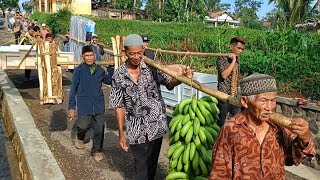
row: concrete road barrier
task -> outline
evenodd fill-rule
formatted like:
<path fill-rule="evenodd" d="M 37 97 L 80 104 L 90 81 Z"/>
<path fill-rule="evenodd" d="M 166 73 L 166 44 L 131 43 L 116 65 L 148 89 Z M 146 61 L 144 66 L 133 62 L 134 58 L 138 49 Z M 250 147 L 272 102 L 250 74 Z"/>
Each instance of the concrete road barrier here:
<path fill-rule="evenodd" d="M 32 180 L 64 180 L 65 178 L 58 164 L 48 146 L 44 138 L 36 126 L 33 118 L 26 104 L 20 94 L 11 81 L 4 70 L 0 69 L 0 90 L 1 104 L 4 121 L 4 126 L 9 137 L 12 142 L 19 161 L 19 169 L 23 179 Z"/>

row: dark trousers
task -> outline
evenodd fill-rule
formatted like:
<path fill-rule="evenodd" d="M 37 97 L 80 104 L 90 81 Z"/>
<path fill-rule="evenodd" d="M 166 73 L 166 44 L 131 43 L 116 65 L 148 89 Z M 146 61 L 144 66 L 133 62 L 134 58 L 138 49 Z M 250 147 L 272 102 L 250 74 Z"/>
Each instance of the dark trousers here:
<path fill-rule="evenodd" d="M 219 121 L 217 123 L 219 127 L 221 127 L 225 124 L 228 113 L 230 113 L 231 116 L 233 116 L 240 112 L 241 108 L 238 107 L 221 101 L 219 101 L 218 105 L 217 105 L 220 111 L 219 117 Z"/>
<path fill-rule="evenodd" d="M 150 141 L 144 142 L 146 143 L 140 144 L 130 145 L 130 147 L 134 160 L 135 173 L 134 180 L 154 180 L 156 173 L 159 155 L 161 149 L 162 141 L 162 137 L 155 140 L 148 142 Z"/>
<path fill-rule="evenodd" d="M 19 33 L 15 33 L 15 41 L 18 46 L 19 43 L 19 39 L 21 35 L 20 31 Z"/>
<path fill-rule="evenodd" d="M 30 69 L 25 69 L 25 79 L 28 80 L 30 79 L 31 71 Z"/>
<path fill-rule="evenodd" d="M 106 119 L 104 114 L 98 114 L 96 115 L 79 115 L 78 118 L 76 126 L 77 128 L 77 137 L 78 139 L 83 141 L 85 137 L 87 131 L 92 127 L 94 132 L 93 139 L 93 145 L 91 151 L 92 156 L 94 153 L 101 152 L 102 150 L 104 138 L 104 134 L 105 122 Z"/>

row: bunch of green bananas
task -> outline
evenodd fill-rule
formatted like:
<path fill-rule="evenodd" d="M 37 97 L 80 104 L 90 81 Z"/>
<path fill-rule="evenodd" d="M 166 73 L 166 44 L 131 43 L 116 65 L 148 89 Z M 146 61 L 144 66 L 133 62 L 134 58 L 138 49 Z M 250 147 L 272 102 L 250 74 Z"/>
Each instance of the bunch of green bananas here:
<path fill-rule="evenodd" d="M 167 180 L 176 179 L 197 179 L 201 180 L 201 178 L 207 179 L 211 169 L 212 163 L 212 148 L 220 131 L 220 127 L 216 124 L 218 120 L 218 115 L 220 111 L 217 107 L 218 100 L 215 97 L 205 96 L 198 100 L 194 96 L 191 98 L 183 100 L 175 107 L 172 118 L 169 124 L 170 135 L 169 144 L 170 146 L 166 156 L 170 159 L 168 171 Z"/>

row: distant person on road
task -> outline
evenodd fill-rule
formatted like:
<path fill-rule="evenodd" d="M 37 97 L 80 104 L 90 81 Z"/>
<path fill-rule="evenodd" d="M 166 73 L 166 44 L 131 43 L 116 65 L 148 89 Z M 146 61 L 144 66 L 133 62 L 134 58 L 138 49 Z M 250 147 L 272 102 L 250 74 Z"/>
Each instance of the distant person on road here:
<path fill-rule="evenodd" d="M 21 33 L 22 35 L 23 29 L 23 24 L 21 22 L 21 17 L 19 16 L 17 16 L 15 20 L 15 21 L 12 26 L 13 32 L 15 36 L 15 43 L 18 44 L 19 44 Z"/>
<path fill-rule="evenodd" d="M 128 152 L 127 137 L 129 142 L 131 152 L 134 158 L 134 167 L 135 169 L 134 180 L 153 180 L 156 174 L 159 155 L 163 137 L 167 130 L 167 120 L 164 101 L 161 95 L 160 84 L 165 85 L 168 89 L 172 89 L 181 82 L 146 64 L 142 59 L 144 51 L 142 37 L 136 34 L 131 34 L 125 38 L 124 43 L 125 53 L 127 57 L 127 61 L 118 68 L 112 79 L 112 86 L 109 98 L 110 107 L 115 108 L 116 118 L 118 123 L 119 133 L 119 146 L 126 152 Z M 177 72 L 177 74 L 186 76 L 192 79 L 193 71 L 187 67 L 180 65 L 170 65 L 166 67 Z"/>
<path fill-rule="evenodd" d="M 84 145 L 83 141 L 85 137 L 85 135 L 89 128 L 93 128 L 94 132 L 92 149 L 91 150 L 91 154 L 96 161 L 100 161 L 104 158 L 102 152 L 103 143 L 104 139 L 104 134 L 105 124 L 106 118 L 104 114 L 105 112 L 105 105 L 104 96 L 102 88 L 102 83 L 111 84 L 111 78 L 113 74 L 113 69 L 106 74 L 103 68 L 95 63 L 95 55 L 93 49 L 89 46 L 84 46 L 82 49 L 82 53 L 83 63 L 75 68 L 73 74 L 69 100 L 68 115 L 69 118 L 73 118 L 75 115 L 75 110 L 77 106 L 78 118 L 76 122 L 77 133 L 77 137 L 75 141 L 75 147 L 78 149 L 84 149 Z"/>
<path fill-rule="evenodd" d="M 15 13 L 15 11 L 9 8 L 8 11 L 7 17 L 8 31 L 12 31 L 12 26 L 15 21 L 14 17 Z"/>
<path fill-rule="evenodd" d="M 23 23 L 24 25 L 24 32 L 27 32 L 28 31 L 28 27 L 31 26 L 31 23 L 29 19 L 27 18 L 25 18 Z"/>
<path fill-rule="evenodd" d="M 298 166 L 305 158 L 312 157 L 316 154 L 316 147 L 311 135 L 308 122 L 304 119 L 300 118 L 296 118 L 292 120 L 292 125 L 288 128 L 282 127 L 271 122 L 270 119 L 271 114 L 275 111 L 276 105 L 277 90 L 275 78 L 271 76 L 262 74 L 255 73 L 240 81 L 241 93 L 241 104 L 244 106 L 242 111 L 227 121 L 221 130 L 213 149 L 213 154 L 212 158 L 213 162 L 212 168 L 209 180 L 235 179 L 266 180 L 285 180 L 285 171 L 284 166 Z"/>
<path fill-rule="evenodd" d="M 155 56 L 155 55 L 154 51 L 153 51 L 149 49 L 147 49 L 147 48 L 149 44 L 150 39 L 149 36 L 143 35 L 141 35 L 144 45 L 144 56 L 145 56 L 153 60 L 154 60 Z"/>
<path fill-rule="evenodd" d="M 46 38 L 46 34 L 50 33 L 49 29 L 47 28 L 45 23 L 43 23 L 40 31 L 42 39 L 45 41 Z"/>
<path fill-rule="evenodd" d="M 32 24 L 33 28 L 35 32 L 40 32 L 40 27 L 39 26 L 37 18 L 36 20 L 35 18 Z"/>
<path fill-rule="evenodd" d="M 51 33 L 47 33 L 45 37 L 45 41 L 49 41 L 47 42 L 52 43 L 54 40 L 53 35 Z"/>
<path fill-rule="evenodd" d="M 223 92 L 232 96 L 237 96 L 238 94 L 238 86 L 239 78 L 240 64 L 239 57 L 242 53 L 244 49 L 246 42 L 245 38 L 239 37 L 235 37 L 230 40 L 229 49 L 230 49 L 230 53 L 228 57 L 219 57 L 217 61 L 218 77 L 218 90 Z M 232 117 L 233 116 L 240 112 L 240 108 L 230 104 L 220 101 L 219 100 L 218 107 L 220 109 L 219 120 L 217 124 L 221 127 L 223 126 L 229 113 Z"/>
<path fill-rule="evenodd" d="M 91 44 L 90 45 L 94 51 L 96 57 L 96 61 L 101 61 L 104 54 L 104 50 L 102 45 L 98 44 L 99 42 L 98 36 L 97 35 L 93 35 Z"/>
<path fill-rule="evenodd" d="M 63 39 L 64 51 L 65 52 L 69 52 L 70 50 L 70 38 L 68 34 L 66 34 Z"/>
<path fill-rule="evenodd" d="M 25 36 L 24 40 L 23 40 L 22 44 L 27 45 L 32 45 L 35 39 L 35 32 L 32 26 L 29 26 L 28 29 L 28 31 L 26 32 L 24 36 Z M 25 69 L 25 82 L 29 82 L 30 80 L 31 73 L 31 69 Z"/>

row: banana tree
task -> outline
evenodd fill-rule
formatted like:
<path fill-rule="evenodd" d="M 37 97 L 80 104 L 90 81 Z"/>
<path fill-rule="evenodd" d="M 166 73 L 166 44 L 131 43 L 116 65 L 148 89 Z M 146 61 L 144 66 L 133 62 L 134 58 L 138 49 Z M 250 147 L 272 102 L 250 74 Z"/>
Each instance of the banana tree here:
<path fill-rule="evenodd" d="M 312 2 L 312 0 L 269 0 L 269 4 L 274 3 L 278 6 L 278 8 L 282 9 L 285 14 L 288 25 L 289 28 L 293 28 L 297 22 L 304 20 Z"/>

